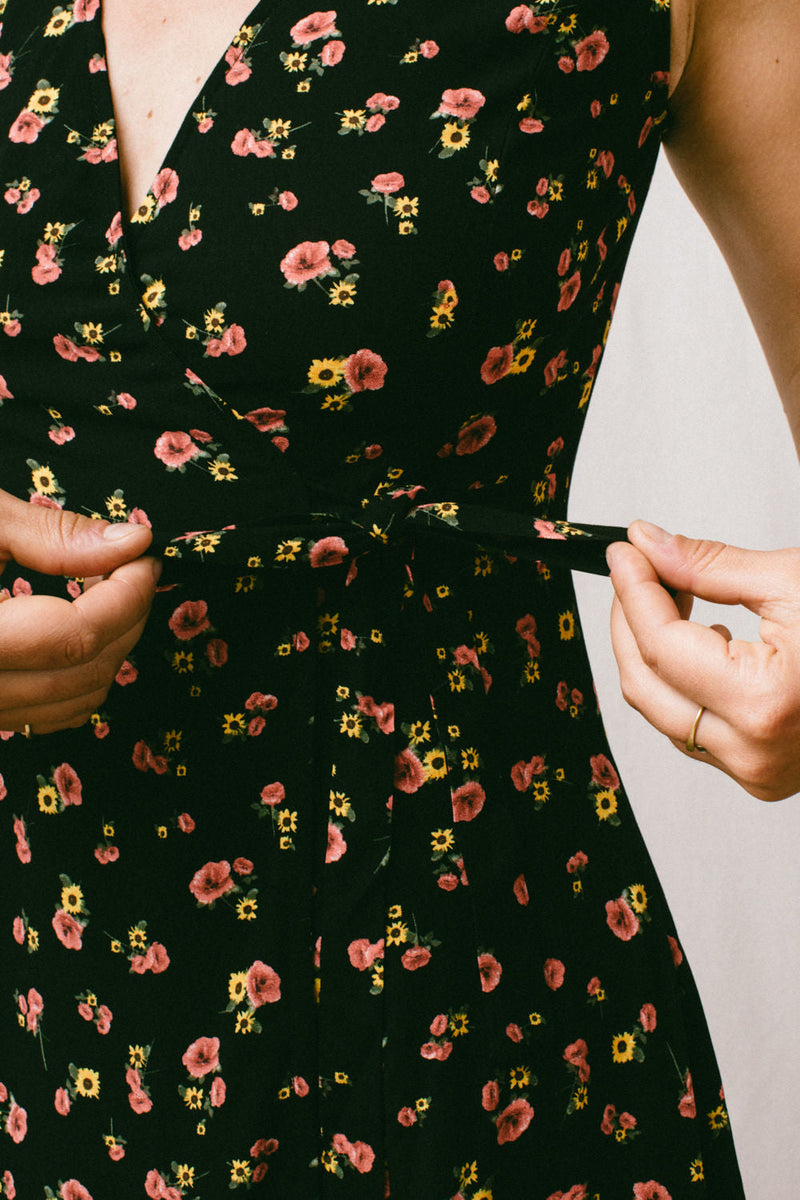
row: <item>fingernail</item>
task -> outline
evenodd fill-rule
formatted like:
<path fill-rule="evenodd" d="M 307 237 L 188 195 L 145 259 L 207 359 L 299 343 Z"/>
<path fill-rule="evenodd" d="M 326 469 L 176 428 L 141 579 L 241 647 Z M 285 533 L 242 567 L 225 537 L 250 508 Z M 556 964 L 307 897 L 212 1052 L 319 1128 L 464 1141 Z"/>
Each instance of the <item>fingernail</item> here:
<path fill-rule="evenodd" d="M 607 547 L 605 552 L 606 560 L 610 570 L 614 571 L 615 559 L 618 553 L 618 548 L 619 543 L 612 543 Z"/>
<path fill-rule="evenodd" d="M 637 529 L 647 538 L 657 543 L 663 544 L 670 539 L 672 535 L 661 527 L 646 521 L 638 520 L 635 523 Z"/>
<path fill-rule="evenodd" d="M 130 538 L 138 534 L 143 527 L 139 525 L 127 522 L 122 522 L 114 524 L 109 524 L 103 530 L 103 536 L 104 540 L 116 542 L 120 542 Z"/>

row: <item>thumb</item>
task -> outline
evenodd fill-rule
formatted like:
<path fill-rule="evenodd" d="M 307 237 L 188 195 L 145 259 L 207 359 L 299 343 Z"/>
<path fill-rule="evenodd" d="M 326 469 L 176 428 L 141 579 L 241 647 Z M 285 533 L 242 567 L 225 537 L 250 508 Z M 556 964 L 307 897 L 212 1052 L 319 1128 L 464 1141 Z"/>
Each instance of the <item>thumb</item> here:
<path fill-rule="evenodd" d="M 771 551 L 756 551 L 733 546 L 717 541 L 672 535 L 649 522 L 635 521 L 628 529 L 630 541 L 648 558 L 661 580 L 671 587 L 711 602 L 743 606 L 767 619 L 782 623 L 797 619 L 800 608 L 800 551 L 794 548 Z"/>
<path fill-rule="evenodd" d="M 0 490 L 0 568 L 10 560 L 45 574 L 82 576 L 107 574 L 123 564 L 142 555 L 150 544 L 152 533 L 146 526 L 131 524 L 110 524 L 90 519 L 71 511 L 31 504 Z"/>

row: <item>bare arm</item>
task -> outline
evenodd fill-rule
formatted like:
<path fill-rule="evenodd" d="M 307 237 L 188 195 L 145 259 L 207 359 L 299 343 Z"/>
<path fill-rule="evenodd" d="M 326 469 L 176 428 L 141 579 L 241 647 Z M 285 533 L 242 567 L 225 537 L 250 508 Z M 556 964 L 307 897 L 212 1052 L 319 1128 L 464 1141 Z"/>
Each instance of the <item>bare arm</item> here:
<path fill-rule="evenodd" d="M 760 339 L 784 405 L 796 444 L 800 450 L 800 230 L 797 223 L 800 192 L 800 6 L 797 0 L 678 0 L 674 17 L 673 52 L 680 75 L 672 97 L 673 125 L 665 147 L 676 174 L 716 239 L 730 267 Z"/>
<path fill-rule="evenodd" d="M 753 552 L 711 542 L 670 536 L 638 524 L 631 528 L 632 545 L 614 545 L 609 554 L 616 597 L 612 613 L 612 634 L 625 698 L 681 750 L 728 773 L 753 795 L 769 801 L 800 792 L 800 551 Z M 797 217 L 800 194 L 800 54 L 800 2 L 796 0 L 673 0 L 673 121 L 666 148 L 676 173 L 712 232 L 728 262 L 765 351 L 797 445 L 800 451 L 800 226 Z M 704 627 L 688 620 L 693 595 L 725 604 L 743 604 L 762 617 L 759 642 L 736 642 L 724 626 Z M 680 592 L 675 602 L 662 584 Z M 752 398 L 757 421 L 758 397 Z"/>

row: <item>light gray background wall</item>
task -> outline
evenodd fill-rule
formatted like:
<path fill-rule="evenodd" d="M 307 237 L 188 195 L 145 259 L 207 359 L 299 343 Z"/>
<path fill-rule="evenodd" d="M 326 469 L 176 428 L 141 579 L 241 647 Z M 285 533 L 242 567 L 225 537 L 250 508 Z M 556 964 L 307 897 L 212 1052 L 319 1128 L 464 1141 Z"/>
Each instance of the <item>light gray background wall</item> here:
<path fill-rule="evenodd" d="M 778 397 L 730 275 L 715 246 L 662 158 L 630 261 L 574 476 L 569 513 L 574 520 L 623 524 L 640 515 L 675 531 L 760 548 L 800 545 L 800 472 Z M 800 1173 L 798 1000 L 800 996 L 800 795 L 775 806 L 758 803 L 715 769 L 687 761 L 621 700 L 608 632 L 610 582 L 578 574 L 579 607 L 610 741 L 665 889 L 702 996 L 723 1073 L 748 1200 L 782 1200 L 798 1194 Z M 737 636 L 757 637 L 757 618 L 728 610 L 720 617 L 706 604 L 696 606 L 695 619 L 726 621 Z"/>

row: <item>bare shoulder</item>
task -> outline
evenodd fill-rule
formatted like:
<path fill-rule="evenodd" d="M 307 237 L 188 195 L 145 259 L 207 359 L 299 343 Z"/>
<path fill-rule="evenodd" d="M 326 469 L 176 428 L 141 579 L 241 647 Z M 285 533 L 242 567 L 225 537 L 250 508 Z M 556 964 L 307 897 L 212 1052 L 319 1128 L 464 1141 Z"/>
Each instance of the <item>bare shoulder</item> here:
<path fill-rule="evenodd" d="M 796 0 L 673 0 L 673 41 L 685 37 L 684 56 L 671 99 L 671 127 L 665 145 L 676 174 L 708 225 L 726 257 L 760 337 L 796 437 L 800 443 L 800 239 L 797 232 L 796 197 L 800 194 L 799 113 L 800 109 L 800 3 Z"/>

